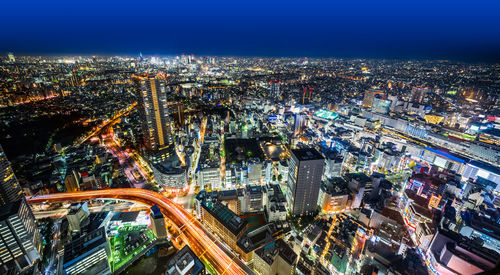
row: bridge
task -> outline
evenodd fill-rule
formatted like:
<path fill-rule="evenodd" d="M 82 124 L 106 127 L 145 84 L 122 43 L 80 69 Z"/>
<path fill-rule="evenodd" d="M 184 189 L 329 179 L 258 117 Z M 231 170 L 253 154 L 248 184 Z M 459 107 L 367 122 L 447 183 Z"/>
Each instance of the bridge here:
<path fill-rule="evenodd" d="M 181 230 L 180 238 L 188 245 L 204 264 L 209 266 L 219 274 L 229 274 L 233 275 L 240 274 L 255 274 L 252 270 L 236 256 L 209 232 L 205 229 L 199 221 L 180 206 L 176 204 L 169 199 L 158 193 L 148 190 L 132 188 L 122 188 L 118 189 L 111 189 L 65 193 L 59 193 L 27 197 L 26 198 L 29 203 L 57 202 L 68 201 L 78 201 L 96 199 L 118 199 L 138 202 L 149 206 L 158 205 L 165 217 L 167 218 Z"/>

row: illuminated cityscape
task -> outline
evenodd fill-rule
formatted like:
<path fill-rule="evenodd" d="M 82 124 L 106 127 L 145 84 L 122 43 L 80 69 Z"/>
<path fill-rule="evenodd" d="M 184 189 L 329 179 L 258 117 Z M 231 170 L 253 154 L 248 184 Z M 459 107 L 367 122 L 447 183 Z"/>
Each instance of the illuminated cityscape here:
<path fill-rule="evenodd" d="M 459 2 L 449 19 L 458 25 L 441 37 L 433 30 L 447 28 L 437 12 L 417 6 L 406 15 L 415 20 L 436 19 L 435 25 L 422 21 L 420 29 L 395 15 L 404 10 L 381 1 L 381 8 L 365 2 L 362 6 L 333 3 L 321 10 L 295 4 L 270 4 L 267 12 L 250 5 L 241 8 L 196 3 L 191 7 L 172 4 L 180 15 L 163 14 L 168 4 L 151 5 L 151 17 L 137 14 L 142 3 L 103 5 L 98 11 L 83 5 L 74 14 L 74 26 L 58 38 L 48 33 L 41 39 L 42 27 L 53 28 L 54 18 L 72 19 L 58 7 L 38 7 L 46 20 L 30 29 L 23 24 L 0 32 L 9 41 L 0 47 L 0 274 L 169 274 L 263 274 L 267 275 L 316 274 L 389 274 L 412 275 L 500 274 L 500 74 L 499 27 L 489 26 L 493 36 L 459 31 L 468 6 Z M 386 26 L 397 18 L 411 33 L 421 35 L 421 41 L 411 40 L 396 27 Z M 17 17 L 27 19 L 37 4 L 24 15 L 8 15 L 1 22 Z M 494 14 L 485 9 L 477 28 Z M 188 31 L 160 27 L 157 20 Z M 324 13 L 342 7 L 346 15 Z M 463 40 L 485 39 L 475 46 Z M 366 15 L 367 11 L 380 12 L 379 18 Z M 292 14 L 303 14 L 304 26 Z M 447 6 L 436 5 L 435 10 L 443 11 Z"/>

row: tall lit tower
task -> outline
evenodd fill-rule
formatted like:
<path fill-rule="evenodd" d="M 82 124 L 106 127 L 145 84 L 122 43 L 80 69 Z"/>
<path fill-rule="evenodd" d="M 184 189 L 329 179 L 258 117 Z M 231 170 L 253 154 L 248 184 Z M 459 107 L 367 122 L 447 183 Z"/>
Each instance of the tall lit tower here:
<path fill-rule="evenodd" d="M 23 196 L 23 192 L 21 187 L 5 154 L 0 144 L 0 206 L 12 202 L 20 200 Z"/>
<path fill-rule="evenodd" d="M 301 149 L 291 150 L 291 156 L 289 162 L 289 171 L 287 185 L 287 192 L 286 197 L 291 213 L 293 216 L 297 215 L 310 214 L 316 211 L 316 206 L 324 170 L 324 158 L 318 151 L 312 148 Z"/>
<path fill-rule="evenodd" d="M 21 273 L 30 274 L 36 274 L 36 264 L 40 258 L 41 244 L 40 234 L 36 225 L 34 216 L 29 206 L 24 198 L 23 192 L 1 146 L 0 147 L 0 274 L 17 274 Z"/>
<path fill-rule="evenodd" d="M 379 90 L 370 89 L 365 91 L 362 104 L 362 107 L 367 108 L 371 108 L 373 103 L 373 98 L 374 100 L 375 95 L 379 94 L 383 94 L 383 92 Z"/>
<path fill-rule="evenodd" d="M 180 127 L 183 128 L 185 127 L 185 123 L 184 108 L 184 103 L 179 103 L 175 105 L 176 110 L 176 114 L 177 120 L 179 124 Z"/>
<path fill-rule="evenodd" d="M 161 79 L 153 77 L 148 78 L 144 78 L 140 80 L 140 95 L 139 100 L 142 107 L 141 111 L 142 115 L 145 144 L 148 150 L 152 152 L 158 152 L 168 148 L 172 145 L 170 133 L 170 127 L 171 121 L 169 117 L 169 109 L 167 101 L 167 93 L 170 91 L 165 82 Z"/>
<path fill-rule="evenodd" d="M 411 91 L 410 98 L 409 102 L 423 103 L 424 100 L 428 92 L 430 92 L 430 89 L 425 87 L 413 87 Z"/>
<path fill-rule="evenodd" d="M 8 56 L 9 62 L 13 63 L 15 62 L 15 58 L 14 53 L 10 52 L 9 51 Z"/>
<path fill-rule="evenodd" d="M 37 264 L 40 258 L 40 253 L 42 245 L 40 234 L 36 225 L 35 218 L 29 206 L 24 198 L 4 205 L 0 208 L 0 274 L 39 274 L 37 268 Z"/>
<path fill-rule="evenodd" d="M 275 98 L 278 99 L 281 95 L 280 89 L 281 83 L 281 81 L 271 80 L 270 83 L 270 92 L 271 98 Z"/>
<path fill-rule="evenodd" d="M 294 126 L 294 130 L 293 137 L 297 137 L 303 134 L 304 130 L 306 126 L 306 119 L 307 115 L 304 113 L 299 113 L 295 114 Z"/>

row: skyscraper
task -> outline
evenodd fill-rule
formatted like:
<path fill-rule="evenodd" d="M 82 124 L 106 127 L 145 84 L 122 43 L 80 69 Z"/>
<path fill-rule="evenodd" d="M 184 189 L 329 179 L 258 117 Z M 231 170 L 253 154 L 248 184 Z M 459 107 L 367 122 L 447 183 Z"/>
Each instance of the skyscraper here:
<path fill-rule="evenodd" d="M 430 92 L 430 89 L 425 87 L 413 87 L 410 96 L 410 102 L 423 103 L 424 100 L 427 93 Z"/>
<path fill-rule="evenodd" d="M 41 244 L 40 234 L 36 226 L 34 216 L 24 197 L 14 202 L 10 202 L 0 207 L 0 274 L 17 274 L 26 272 L 26 274 L 33 274 L 36 268 L 36 264 L 40 258 Z"/>
<path fill-rule="evenodd" d="M 172 144 L 170 133 L 170 126 L 171 122 L 169 116 L 169 108 L 167 102 L 167 93 L 170 91 L 166 84 L 162 79 L 153 77 L 140 79 L 140 103 L 142 107 L 141 112 L 142 115 L 145 144 L 148 150 L 155 155 L 159 152 L 170 147 Z"/>
<path fill-rule="evenodd" d="M 362 104 L 362 107 L 367 108 L 371 108 L 372 106 L 374 97 L 378 94 L 382 94 L 382 92 L 378 90 L 371 89 L 365 91 Z"/>
<path fill-rule="evenodd" d="M 381 97 L 376 96 L 373 100 L 372 106 L 371 108 L 372 112 L 376 113 L 387 114 L 389 110 L 391 105 L 391 101 Z"/>
<path fill-rule="evenodd" d="M 99 227 L 99 228 L 74 240 L 64 246 L 63 266 L 62 264 L 63 274 L 68 275 L 75 275 L 79 274 L 83 275 L 98 274 L 111 274 L 110 259 L 111 254 L 110 245 L 107 239 L 105 227 Z"/>
<path fill-rule="evenodd" d="M 324 169 L 324 158 L 318 151 L 312 148 L 301 149 L 291 150 L 291 157 L 289 163 L 289 172 L 287 186 L 287 201 L 292 215 L 298 215 L 309 214 L 315 212 Z"/>
<path fill-rule="evenodd" d="M 280 81 L 272 80 L 270 82 L 270 94 L 271 98 L 275 99 L 279 99 L 279 98 L 281 95 L 280 89 L 281 83 Z"/>
<path fill-rule="evenodd" d="M 306 126 L 306 116 L 308 116 L 304 113 L 298 113 L 295 115 L 294 126 L 294 132 L 293 136 L 296 137 L 302 135 L 304 130 Z"/>
<path fill-rule="evenodd" d="M 150 209 L 150 219 L 152 227 L 153 233 L 159 238 L 163 238 L 167 236 L 165 221 L 163 214 L 162 214 L 160 209 L 157 205 L 153 205 Z"/>
<path fill-rule="evenodd" d="M 14 53 L 10 52 L 9 51 L 8 56 L 9 62 L 13 63 L 15 62 L 15 58 Z"/>
<path fill-rule="evenodd" d="M 14 202 L 20 200 L 23 196 L 23 192 L 21 187 L 4 152 L 0 144 L 0 206 L 6 204 L 10 202 Z"/>
<path fill-rule="evenodd" d="M 178 103 L 175 105 L 176 111 L 176 116 L 179 126 L 179 127 L 184 128 L 185 126 L 184 109 L 184 103 Z"/>

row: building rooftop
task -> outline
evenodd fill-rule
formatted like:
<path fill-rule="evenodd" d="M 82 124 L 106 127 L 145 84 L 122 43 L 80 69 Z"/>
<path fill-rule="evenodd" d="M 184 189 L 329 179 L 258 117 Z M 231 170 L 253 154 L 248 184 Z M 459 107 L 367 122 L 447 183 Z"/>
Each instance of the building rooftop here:
<path fill-rule="evenodd" d="M 228 229 L 232 234 L 237 235 L 243 230 L 244 230 L 247 224 L 247 221 L 241 218 L 233 212 L 226 206 L 219 202 L 214 203 L 207 201 L 201 204 L 203 208 L 207 211 Z"/>
<path fill-rule="evenodd" d="M 290 265 L 293 265 L 296 261 L 298 256 L 289 245 L 285 243 L 282 239 L 278 239 L 274 241 L 255 251 L 256 254 L 267 263 L 271 266 L 275 260 L 277 256 L 280 256 L 284 261 Z"/>
<path fill-rule="evenodd" d="M 372 181 L 366 174 L 362 173 L 349 173 L 344 176 L 347 181 L 355 180 L 361 183 L 367 183 Z"/>
<path fill-rule="evenodd" d="M 172 275 L 182 275 L 189 274 L 191 275 L 204 274 L 203 272 L 205 268 L 203 264 L 190 248 L 186 245 L 180 250 L 168 261 L 167 266 L 167 270 L 165 274 Z"/>
<path fill-rule="evenodd" d="M 322 190 L 326 193 L 333 196 L 342 195 L 346 195 L 350 193 L 349 189 L 347 187 L 347 183 L 343 178 L 339 177 L 335 177 L 325 182 L 321 185 L 321 190 Z"/>
<path fill-rule="evenodd" d="M 99 246 L 107 242 L 104 226 L 99 228 L 81 237 L 76 239 L 65 245 L 64 254 L 64 263 L 65 265 L 74 261 L 79 257 Z"/>
<path fill-rule="evenodd" d="M 319 160 L 325 159 L 324 158 L 316 149 L 312 148 L 305 148 L 303 149 L 295 149 L 291 150 L 292 154 L 296 156 L 299 161 Z"/>
<path fill-rule="evenodd" d="M 111 221 L 120 221 L 124 223 L 131 222 L 135 221 L 137 218 L 140 212 L 141 211 L 130 211 L 126 212 L 119 212 L 115 213 L 111 219 Z"/>
<path fill-rule="evenodd" d="M 161 212 L 160 208 L 156 204 L 154 205 L 150 208 L 151 212 L 151 214 L 154 219 L 163 218 L 163 214 Z"/>

